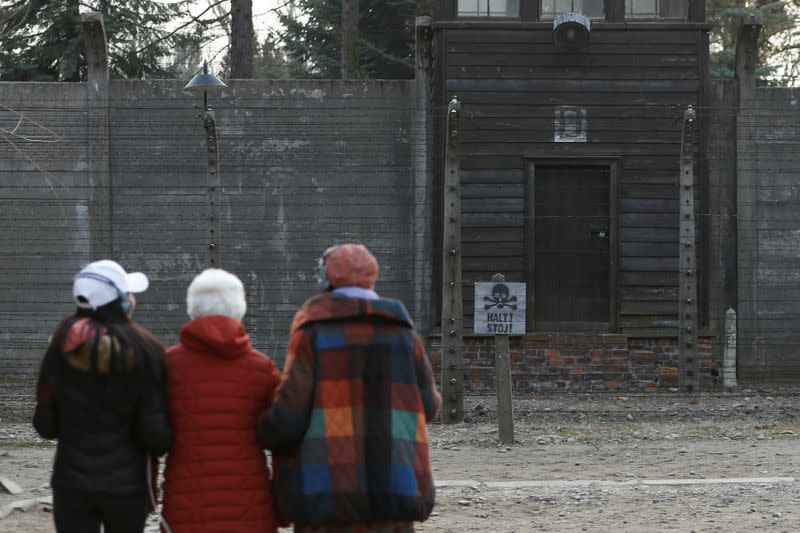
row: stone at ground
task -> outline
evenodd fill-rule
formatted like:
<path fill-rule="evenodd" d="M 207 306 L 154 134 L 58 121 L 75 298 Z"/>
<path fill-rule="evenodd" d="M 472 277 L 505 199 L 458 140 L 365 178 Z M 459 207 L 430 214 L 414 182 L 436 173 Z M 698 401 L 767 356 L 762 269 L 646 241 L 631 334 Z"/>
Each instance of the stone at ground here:
<path fill-rule="evenodd" d="M 23 491 L 21 487 L 9 478 L 5 476 L 0 476 L 0 487 L 8 493 L 14 495 L 19 494 Z"/>

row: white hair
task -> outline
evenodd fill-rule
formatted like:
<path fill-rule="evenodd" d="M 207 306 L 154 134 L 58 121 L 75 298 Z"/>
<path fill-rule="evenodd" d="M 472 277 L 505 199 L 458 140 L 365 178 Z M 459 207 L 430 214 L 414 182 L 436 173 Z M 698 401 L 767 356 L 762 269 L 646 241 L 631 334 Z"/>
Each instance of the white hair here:
<path fill-rule="evenodd" d="M 243 284 L 236 276 L 224 270 L 211 268 L 204 271 L 194 278 L 187 291 L 187 312 L 191 319 L 211 315 L 223 315 L 239 320 L 243 318 L 247 309 Z"/>

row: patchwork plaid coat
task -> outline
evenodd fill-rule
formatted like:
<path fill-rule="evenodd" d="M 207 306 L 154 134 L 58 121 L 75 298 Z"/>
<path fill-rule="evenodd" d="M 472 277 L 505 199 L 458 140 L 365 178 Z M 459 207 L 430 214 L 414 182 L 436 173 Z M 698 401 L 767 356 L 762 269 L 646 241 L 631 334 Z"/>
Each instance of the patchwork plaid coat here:
<path fill-rule="evenodd" d="M 441 404 L 428 358 L 402 302 L 386 299 L 368 300 L 323 293 L 306 302 L 293 321 L 287 359 L 275 403 L 261 418 L 257 430 L 262 444 L 274 452 L 274 488 L 280 517 L 301 525 L 340 524 L 398 521 L 422 521 L 428 517 L 435 503 L 426 426 L 436 415 Z"/>

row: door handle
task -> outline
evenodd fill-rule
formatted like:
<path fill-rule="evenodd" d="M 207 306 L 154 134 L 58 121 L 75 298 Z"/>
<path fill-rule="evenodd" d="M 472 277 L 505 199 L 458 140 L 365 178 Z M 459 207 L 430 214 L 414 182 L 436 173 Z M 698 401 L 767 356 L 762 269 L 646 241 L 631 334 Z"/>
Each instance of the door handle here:
<path fill-rule="evenodd" d="M 590 234 L 594 237 L 600 239 L 609 239 L 609 232 L 608 228 L 590 228 Z"/>

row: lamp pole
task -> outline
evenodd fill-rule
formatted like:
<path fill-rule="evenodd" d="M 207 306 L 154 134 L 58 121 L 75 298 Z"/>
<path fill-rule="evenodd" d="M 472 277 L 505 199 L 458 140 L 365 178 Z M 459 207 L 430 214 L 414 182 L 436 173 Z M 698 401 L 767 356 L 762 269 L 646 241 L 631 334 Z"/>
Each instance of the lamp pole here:
<path fill-rule="evenodd" d="M 208 268 L 221 268 L 220 253 L 221 244 L 220 207 L 219 203 L 220 197 L 220 182 L 218 148 L 214 110 L 206 107 L 203 117 L 204 125 L 206 132 L 206 138 L 208 162 L 207 169 L 208 204 L 207 208 L 208 228 Z M 204 101 L 207 95 L 204 91 Z"/>
<path fill-rule="evenodd" d="M 203 91 L 203 111 L 201 115 L 206 133 L 207 161 L 207 206 L 206 210 L 207 226 L 207 267 L 212 268 L 221 268 L 221 234 L 220 211 L 220 196 L 221 183 L 219 169 L 219 157 L 215 118 L 214 112 L 208 104 L 208 91 L 218 92 L 228 86 L 216 76 L 208 73 L 207 61 L 204 61 L 203 74 L 198 74 L 184 87 L 184 91 L 197 92 Z"/>

